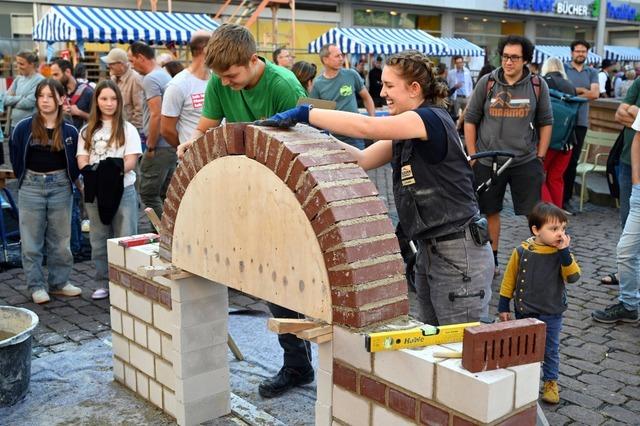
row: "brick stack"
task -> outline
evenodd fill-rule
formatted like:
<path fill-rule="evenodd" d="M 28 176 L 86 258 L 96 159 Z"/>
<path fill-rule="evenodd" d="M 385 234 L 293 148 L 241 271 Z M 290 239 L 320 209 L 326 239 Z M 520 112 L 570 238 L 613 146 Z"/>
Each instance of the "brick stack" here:
<path fill-rule="evenodd" d="M 108 240 L 108 248 L 114 376 L 116 380 L 176 419 L 181 425 L 198 423 L 227 414 L 229 410 L 229 377 L 227 361 L 227 320 L 228 300 L 226 287 L 197 277 L 175 281 L 160 277 L 150 279 L 137 275 L 137 269 L 142 266 L 167 265 L 158 258 L 158 243 L 128 248 L 120 246 L 117 239 Z"/>
<path fill-rule="evenodd" d="M 194 143 L 177 169 L 168 190 L 162 220 L 160 244 L 160 255 L 170 261 L 175 223 L 181 200 L 190 182 L 201 168 L 218 158 L 230 155 L 243 155 L 264 165 L 275 173 L 278 177 L 295 195 L 312 226 L 323 254 L 331 289 L 333 323 L 355 329 L 359 329 L 405 317 L 408 313 L 407 289 L 404 274 L 404 266 L 392 225 L 387 215 L 386 207 L 364 171 L 356 165 L 351 155 L 337 145 L 332 138 L 307 126 L 296 126 L 295 130 L 272 129 L 239 124 L 230 124 L 213 129 Z"/>

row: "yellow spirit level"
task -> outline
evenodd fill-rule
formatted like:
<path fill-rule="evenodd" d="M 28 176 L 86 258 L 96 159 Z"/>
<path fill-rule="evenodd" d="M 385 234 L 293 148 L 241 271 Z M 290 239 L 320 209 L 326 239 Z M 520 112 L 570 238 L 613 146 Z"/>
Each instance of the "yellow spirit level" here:
<path fill-rule="evenodd" d="M 472 322 L 440 326 L 436 326 L 426 325 L 410 329 L 371 333 L 365 336 L 365 346 L 368 352 L 388 351 L 447 343 L 462 342 L 465 328 L 480 325 L 480 322 Z"/>

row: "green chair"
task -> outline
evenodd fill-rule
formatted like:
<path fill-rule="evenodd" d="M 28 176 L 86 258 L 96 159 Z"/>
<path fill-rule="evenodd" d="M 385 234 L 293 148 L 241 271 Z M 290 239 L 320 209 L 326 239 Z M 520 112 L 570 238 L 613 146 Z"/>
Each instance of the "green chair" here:
<path fill-rule="evenodd" d="M 576 174 L 581 176 L 580 205 L 579 211 L 582 211 L 584 202 L 587 195 L 587 174 L 594 172 L 606 173 L 606 158 L 609 154 L 610 149 L 614 144 L 618 136 L 618 133 L 603 132 L 599 131 L 587 130 L 584 144 L 576 171 Z M 599 152 L 594 155 L 593 152 L 599 148 L 607 148 L 606 152 Z"/>

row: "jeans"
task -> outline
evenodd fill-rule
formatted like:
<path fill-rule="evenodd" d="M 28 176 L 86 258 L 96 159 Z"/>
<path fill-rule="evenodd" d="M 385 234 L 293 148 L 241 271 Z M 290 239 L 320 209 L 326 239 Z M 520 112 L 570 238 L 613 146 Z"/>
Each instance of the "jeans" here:
<path fill-rule="evenodd" d="M 82 219 L 80 207 L 81 196 L 80 192 L 74 183 L 73 188 L 73 202 L 72 206 L 71 229 L 71 242 L 70 244 L 72 253 L 76 254 L 80 252 L 82 248 L 82 237 L 81 223 Z"/>
<path fill-rule="evenodd" d="M 432 240 L 418 240 L 418 250 L 415 268 L 415 283 L 420 312 L 420 321 L 432 325 L 444 325 L 477 321 L 482 317 L 488 316 L 489 302 L 491 298 L 491 286 L 495 266 L 491 247 L 488 242 L 479 248 L 471 239 L 467 231 L 467 237 L 454 240 L 439 242 Z M 480 296 L 481 290 L 485 294 Z"/>
<path fill-rule="evenodd" d="M 619 300 L 627 310 L 634 310 L 638 309 L 640 298 L 639 292 L 640 276 L 640 184 L 634 184 L 632 188 L 631 195 L 629 201 L 630 209 L 623 232 L 617 246 L 617 265 L 619 274 L 620 288 Z"/>
<path fill-rule="evenodd" d="M 145 206 L 152 208 L 160 218 L 162 214 L 163 204 L 167 189 L 177 164 L 177 157 L 175 148 L 159 148 L 154 151 L 153 157 L 149 158 L 145 154 L 142 159 L 140 167 L 141 178 L 140 185 L 140 197 Z"/>
<path fill-rule="evenodd" d="M 62 288 L 68 281 L 73 264 L 73 259 L 70 248 L 70 231 L 72 200 L 72 193 L 71 184 L 66 170 L 55 172 L 45 175 L 32 172 L 27 170 L 18 192 L 19 220 L 19 226 L 21 238 L 22 262 L 29 291 L 32 293 L 39 289 L 52 290 Z M 46 285 L 42 264 L 46 245 L 48 276 Z"/>
<path fill-rule="evenodd" d="M 542 367 L 543 373 L 543 381 L 554 380 L 558 380 L 559 364 L 559 354 L 560 334 L 562 327 L 562 314 L 552 315 L 545 315 L 541 314 L 535 317 L 546 324 L 546 336 L 544 360 Z M 515 317 L 518 319 L 527 318 L 516 313 Z"/>
<path fill-rule="evenodd" d="M 620 214 L 621 228 L 624 229 L 627 218 L 629 214 L 629 199 L 631 195 L 632 188 L 631 171 L 631 166 L 620 162 L 617 168 L 619 184 L 620 210 Z"/>
<path fill-rule="evenodd" d="M 291 368 L 299 372 L 304 373 L 312 369 L 311 359 L 312 359 L 310 343 L 297 337 L 292 334 L 278 334 L 279 343 L 284 352 L 283 357 L 283 367 Z M 274 318 L 304 318 L 304 316 L 296 312 L 272 303 L 267 304 Z"/>
<path fill-rule="evenodd" d="M 86 203 L 85 206 L 91 223 L 90 232 L 90 238 L 92 258 L 95 265 L 95 282 L 105 289 L 108 285 L 107 239 L 116 238 L 137 234 L 138 210 L 137 196 L 134 185 L 130 185 L 125 188 L 117 211 L 110 225 L 104 225 L 100 219 L 97 204 L 95 201 L 91 203 Z"/>

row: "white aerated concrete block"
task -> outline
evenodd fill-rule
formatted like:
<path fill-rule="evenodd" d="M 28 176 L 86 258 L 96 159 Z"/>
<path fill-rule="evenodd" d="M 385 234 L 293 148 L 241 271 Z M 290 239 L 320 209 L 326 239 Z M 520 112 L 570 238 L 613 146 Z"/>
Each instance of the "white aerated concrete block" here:
<path fill-rule="evenodd" d="M 155 329 L 151 327 L 147 327 L 147 337 L 148 343 L 147 347 L 153 352 L 161 356 L 161 336 L 159 332 Z"/>
<path fill-rule="evenodd" d="M 118 333 L 122 333 L 122 321 L 121 312 L 117 309 L 112 306 L 111 308 L 110 306 L 110 322 L 112 330 Z"/>
<path fill-rule="evenodd" d="M 153 378 L 155 374 L 154 363 L 154 357 L 152 353 L 142 348 L 137 345 L 132 343 L 130 346 L 130 361 L 132 365 L 149 376 Z"/>
<path fill-rule="evenodd" d="M 227 342 L 227 319 L 226 319 L 201 324 L 189 327 L 176 328 L 172 333 L 173 339 L 173 346 L 176 351 L 182 353 L 202 349 Z"/>
<path fill-rule="evenodd" d="M 331 373 L 333 372 L 333 340 L 324 343 L 318 344 L 318 368 Z"/>
<path fill-rule="evenodd" d="M 198 300 L 210 297 L 228 298 L 228 288 L 223 285 L 201 277 L 193 276 L 193 277 L 176 280 L 171 280 L 164 277 L 154 277 L 154 280 L 160 284 L 170 288 L 172 300 L 181 303 Z"/>
<path fill-rule="evenodd" d="M 383 407 L 373 403 L 372 418 L 371 425 L 374 426 L 410 426 L 415 425 L 415 423 L 402 416 L 399 415 Z"/>
<path fill-rule="evenodd" d="M 331 426 L 332 422 L 332 409 L 331 405 L 326 405 L 316 401 L 315 408 L 315 426 Z"/>
<path fill-rule="evenodd" d="M 134 327 L 135 341 L 140 345 L 146 348 L 147 346 L 147 328 L 145 324 L 135 318 L 134 323 Z"/>
<path fill-rule="evenodd" d="M 174 331 L 176 323 L 173 315 L 172 310 L 169 310 L 162 306 L 154 303 L 153 306 L 153 325 L 160 330 L 166 333 L 171 335 Z"/>
<path fill-rule="evenodd" d="M 152 260 L 153 251 L 149 247 L 154 246 L 150 243 L 149 245 L 130 247 L 125 250 L 125 264 L 126 269 L 132 272 L 137 274 L 138 268 L 144 266 L 152 266 Z M 157 247 L 156 252 L 157 254 Z"/>
<path fill-rule="evenodd" d="M 122 332 L 124 336 L 130 340 L 134 341 L 134 331 L 133 318 L 125 313 L 123 313 L 122 316 Z"/>
<path fill-rule="evenodd" d="M 539 389 L 539 381 L 541 364 L 539 363 L 534 363 L 510 367 L 506 369 L 515 372 L 515 409 L 518 409 L 538 399 Z"/>
<path fill-rule="evenodd" d="M 125 382 L 126 386 L 135 392 L 136 392 L 137 388 L 136 387 L 136 372 L 134 368 L 127 364 L 125 364 Z"/>
<path fill-rule="evenodd" d="M 428 399 L 433 399 L 433 387 L 434 381 L 435 365 L 444 359 L 432 357 L 435 352 L 449 350 L 443 347 L 435 345 L 414 349 L 407 349 L 392 351 L 382 351 L 374 354 L 374 374 L 381 378 L 413 392 Z"/>
<path fill-rule="evenodd" d="M 229 414 L 231 410 L 230 405 L 229 392 L 222 392 L 190 403 L 184 404 L 177 400 L 177 414 L 176 419 L 179 425 L 199 425 L 210 420 Z"/>
<path fill-rule="evenodd" d="M 332 404 L 332 392 L 333 388 L 332 375 L 333 374 L 318 368 L 316 372 L 316 381 L 317 385 L 316 398 L 317 402 L 329 406 Z"/>
<path fill-rule="evenodd" d="M 172 302 L 172 309 L 175 313 L 181 327 L 187 327 L 200 324 L 206 322 L 223 319 L 228 316 L 228 298 L 226 293 L 222 296 L 213 296 L 197 300 L 182 302 Z"/>
<path fill-rule="evenodd" d="M 137 372 L 136 376 L 137 378 L 137 393 L 146 399 L 149 399 L 149 378 L 140 372 Z"/>
<path fill-rule="evenodd" d="M 230 391 L 229 374 L 229 370 L 225 368 L 211 371 L 195 376 L 179 380 L 176 387 L 176 399 L 183 404 L 189 404 L 197 401 L 203 398 L 213 396 L 217 394 Z"/>
<path fill-rule="evenodd" d="M 357 333 L 345 328 L 333 326 L 333 357 L 339 359 L 350 365 L 369 373 L 372 371 L 372 354 L 366 351 L 365 346 L 365 335 Z"/>
<path fill-rule="evenodd" d="M 161 354 L 163 358 L 173 364 L 176 361 L 175 352 L 173 348 L 172 338 L 164 334 L 161 334 Z"/>
<path fill-rule="evenodd" d="M 117 356 L 126 362 L 130 362 L 129 341 L 121 335 L 112 332 L 112 346 L 113 354 Z"/>
<path fill-rule="evenodd" d="M 507 414 L 512 411 L 514 402 L 515 373 L 505 369 L 501 369 L 477 373 L 471 373 L 462 367 L 461 359 L 450 359 L 436 364 L 436 379 L 435 400 L 480 422 L 489 423 Z"/>
<path fill-rule="evenodd" d="M 109 282 L 109 300 L 111 305 L 116 307 L 123 311 L 127 312 L 127 301 L 126 292 L 125 288 L 112 282 Z"/>
<path fill-rule="evenodd" d="M 161 385 L 155 381 L 150 379 L 149 382 L 149 400 L 155 405 L 161 409 L 163 408 L 163 389 Z"/>
<path fill-rule="evenodd" d="M 155 379 L 162 384 L 172 390 L 176 390 L 176 376 L 174 372 L 173 367 L 168 363 L 160 359 L 155 359 L 156 370 L 156 374 Z"/>
<path fill-rule="evenodd" d="M 144 297 L 139 295 L 133 291 L 127 290 L 128 308 L 128 312 L 132 315 L 148 323 L 152 323 L 152 302 L 148 299 Z"/>
<path fill-rule="evenodd" d="M 125 266 L 125 248 L 119 245 L 118 243 L 120 239 L 117 238 L 107 240 L 107 251 L 108 263 L 124 268 Z"/>
<path fill-rule="evenodd" d="M 371 403 L 367 400 L 355 394 L 334 385 L 333 392 L 333 405 L 332 403 L 333 417 L 351 426 L 370 426 L 370 409 Z"/>
<path fill-rule="evenodd" d="M 173 349 L 169 348 L 173 353 L 172 357 L 174 361 L 173 365 L 175 373 L 178 378 L 187 378 L 199 375 L 211 371 L 221 369 L 228 369 L 228 359 L 227 357 L 228 347 L 226 343 L 222 343 L 211 347 L 188 352 L 177 353 Z"/>
<path fill-rule="evenodd" d="M 114 376 L 118 381 L 123 382 L 125 381 L 124 367 L 124 363 L 118 359 L 114 357 L 113 360 L 113 366 Z"/>
<path fill-rule="evenodd" d="M 163 399 L 164 409 L 166 412 L 176 418 L 177 410 L 177 402 L 174 393 L 169 390 L 165 388 L 163 391 Z"/>

